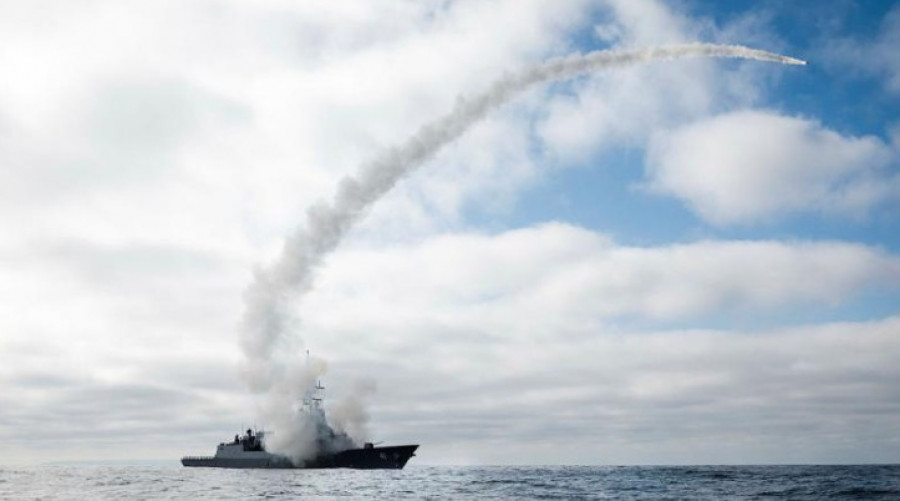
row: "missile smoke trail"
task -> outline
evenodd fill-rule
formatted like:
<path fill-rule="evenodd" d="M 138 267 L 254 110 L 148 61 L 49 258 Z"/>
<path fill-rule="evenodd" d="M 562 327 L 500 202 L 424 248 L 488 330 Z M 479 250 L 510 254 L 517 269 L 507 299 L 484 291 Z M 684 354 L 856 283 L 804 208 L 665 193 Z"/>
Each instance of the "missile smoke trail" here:
<path fill-rule="evenodd" d="M 254 280 L 245 292 L 245 309 L 240 332 L 240 344 L 245 358 L 244 375 L 252 391 L 269 394 L 269 409 L 265 412 L 276 425 L 288 426 L 290 411 L 298 398 L 308 391 L 324 368 L 322 362 L 301 370 L 286 366 L 286 355 L 276 349 L 292 340 L 288 335 L 293 320 L 292 307 L 298 296 L 310 288 L 313 273 L 325 257 L 336 248 L 347 233 L 371 205 L 388 192 L 398 181 L 431 158 L 443 147 L 457 138 L 475 123 L 522 91 L 536 84 L 573 77 L 583 73 L 651 61 L 693 57 L 739 58 L 803 66 L 805 61 L 741 46 L 705 44 L 690 44 L 627 51 L 606 50 L 552 59 L 519 72 L 504 76 L 482 93 L 459 101 L 449 114 L 424 126 L 403 143 L 384 152 L 369 163 L 362 165 L 357 174 L 342 179 L 331 203 L 318 203 L 308 210 L 305 225 L 298 227 L 285 243 L 280 257 L 268 268 L 256 270 Z M 277 437 L 281 448 L 289 449 L 292 457 L 301 458 L 317 451 L 304 449 L 296 438 L 287 436 L 279 428 Z M 307 437 L 304 441 L 308 446 L 311 439 Z"/>

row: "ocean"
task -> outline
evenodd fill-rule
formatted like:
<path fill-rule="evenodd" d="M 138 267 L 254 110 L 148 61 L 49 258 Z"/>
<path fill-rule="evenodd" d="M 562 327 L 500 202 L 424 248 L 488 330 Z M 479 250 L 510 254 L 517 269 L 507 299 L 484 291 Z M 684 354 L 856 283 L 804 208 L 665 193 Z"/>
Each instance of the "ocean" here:
<path fill-rule="evenodd" d="M 779 499 L 798 500 L 883 499 L 900 500 L 900 465 L 822 466 L 597 466 L 472 466 L 458 467 L 409 465 L 405 470 L 239 470 L 171 467 L 119 466 L 62 466 L 0 467 L 0 499 L 80 500 L 127 499 L 406 499 L 568 499 L 666 500 Z"/>

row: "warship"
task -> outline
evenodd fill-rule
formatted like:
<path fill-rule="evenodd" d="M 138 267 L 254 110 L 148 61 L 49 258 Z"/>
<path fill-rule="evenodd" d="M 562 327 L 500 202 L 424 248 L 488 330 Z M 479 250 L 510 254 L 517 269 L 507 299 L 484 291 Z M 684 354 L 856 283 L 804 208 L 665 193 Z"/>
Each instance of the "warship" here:
<path fill-rule="evenodd" d="M 265 445 L 266 431 L 247 429 L 242 436 L 236 435 L 232 441 L 219 443 L 214 456 L 185 456 L 180 461 L 186 467 L 251 468 L 344 468 L 369 469 L 402 469 L 414 454 L 419 445 L 378 446 L 369 442 L 364 443 L 362 447 L 358 447 L 346 433 L 334 431 L 326 422 L 320 399 L 314 393 L 305 397 L 301 411 L 306 415 L 300 418 L 311 419 L 317 428 L 318 437 L 316 446 L 317 454 L 312 458 L 300 460 L 293 460 L 287 456 L 267 451 Z M 325 389 L 318 381 L 313 392 Z"/>

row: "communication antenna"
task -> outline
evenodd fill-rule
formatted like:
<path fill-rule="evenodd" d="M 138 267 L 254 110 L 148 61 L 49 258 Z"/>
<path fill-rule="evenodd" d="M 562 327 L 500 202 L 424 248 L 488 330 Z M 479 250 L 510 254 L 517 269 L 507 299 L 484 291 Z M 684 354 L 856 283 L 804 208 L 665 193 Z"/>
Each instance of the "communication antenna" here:
<path fill-rule="evenodd" d="M 314 386 L 310 389 L 306 391 L 303 399 L 302 406 L 307 412 L 314 410 L 321 411 L 321 404 L 323 400 L 319 392 L 326 388 L 317 377 Z M 308 368 L 310 364 L 310 350 L 306 349 L 306 363 Z"/>

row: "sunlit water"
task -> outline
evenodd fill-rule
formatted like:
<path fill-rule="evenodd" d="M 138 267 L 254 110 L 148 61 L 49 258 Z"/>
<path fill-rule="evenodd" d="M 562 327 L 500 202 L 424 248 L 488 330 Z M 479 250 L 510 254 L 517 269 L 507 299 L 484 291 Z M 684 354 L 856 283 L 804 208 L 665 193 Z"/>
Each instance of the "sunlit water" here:
<path fill-rule="evenodd" d="M 405 470 L 239 470 L 169 467 L 46 466 L 0 468 L 0 499 L 278 499 L 291 498 L 318 499 L 707 499 L 900 499 L 900 465 L 868 466 L 709 466 L 687 467 L 458 467 L 409 465 Z"/>

